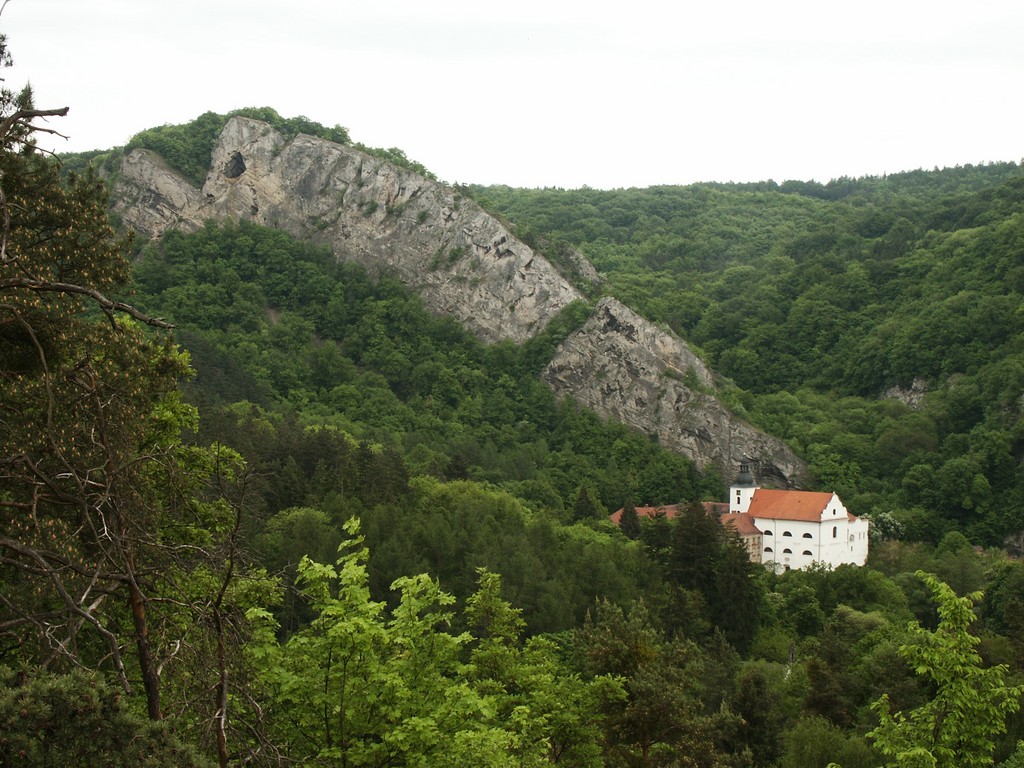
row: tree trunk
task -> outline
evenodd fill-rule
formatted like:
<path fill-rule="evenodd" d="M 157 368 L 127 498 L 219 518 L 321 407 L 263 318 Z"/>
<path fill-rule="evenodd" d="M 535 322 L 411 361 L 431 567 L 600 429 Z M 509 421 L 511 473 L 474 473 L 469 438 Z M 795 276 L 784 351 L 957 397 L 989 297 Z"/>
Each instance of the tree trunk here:
<path fill-rule="evenodd" d="M 144 597 L 133 579 L 128 582 L 129 598 L 129 603 L 132 613 L 140 666 L 147 702 L 147 710 L 149 718 L 154 721 L 162 719 L 160 703 L 160 683 L 149 640 Z"/>

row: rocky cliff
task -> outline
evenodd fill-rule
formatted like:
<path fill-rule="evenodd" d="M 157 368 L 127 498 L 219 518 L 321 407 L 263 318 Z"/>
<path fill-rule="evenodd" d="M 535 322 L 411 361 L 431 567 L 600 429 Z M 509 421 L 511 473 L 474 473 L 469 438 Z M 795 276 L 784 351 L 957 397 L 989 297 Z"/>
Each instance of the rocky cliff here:
<path fill-rule="evenodd" d="M 605 297 L 587 323 L 564 341 L 541 376 L 557 393 L 569 395 L 596 412 L 658 438 L 661 445 L 690 457 L 699 466 L 715 465 L 727 472 L 725 480 L 731 480 L 739 463 L 753 459 L 759 468 L 759 481 L 766 485 L 799 486 L 808 480 L 804 463 L 781 441 L 759 431 L 736 417 L 714 397 L 714 375 L 681 339 L 657 327 L 617 301 Z"/>
<path fill-rule="evenodd" d="M 512 236 L 496 219 L 446 185 L 439 184 L 348 147 L 304 135 L 287 140 L 265 123 L 237 116 L 228 122 L 213 152 L 210 171 L 201 191 L 170 169 L 153 153 L 137 149 L 126 156 L 114 191 L 115 209 L 127 224 L 151 238 L 171 227 L 194 228 L 207 219 L 247 220 L 284 230 L 296 237 L 329 245 L 338 258 L 359 262 L 374 274 L 390 273 L 418 292 L 433 311 L 454 316 L 486 342 L 507 339 L 520 343 L 538 331 L 566 305 L 582 295 L 545 260 Z"/>
<path fill-rule="evenodd" d="M 484 341 L 510 340 L 519 344 L 538 332 L 569 303 L 583 296 L 546 260 L 514 237 L 504 226 L 454 189 L 345 146 L 301 134 L 289 140 L 265 123 L 236 116 L 228 122 L 213 151 L 210 170 L 200 191 L 151 152 L 136 149 L 125 156 L 113 193 L 114 210 L 143 236 L 156 237 L 169 228 L 194 229 L 207 220 L 251 220 L 330 247 L 338 258 L 362 263 L 371 273 L 394 275 L 419 294 L 433 312 L 453 316 Z M 692 458 L 698 465 L 717 464 L 729 479 L 744 458 L 760 461 L 763 482 L 789 486 L 805 480 L 805 467 L 783 444 L 736 419 L 713 397 L 714 376 L 680 339 L 661 330 L 616 301 L 605 298 L 585 326 L 565 341 L 543 375 L 557 393 L 574 397 L 601 414 L 658 437 L 661 443 Z M 594 282 L 600 278 L 579 255 L 575 270 Z"/>

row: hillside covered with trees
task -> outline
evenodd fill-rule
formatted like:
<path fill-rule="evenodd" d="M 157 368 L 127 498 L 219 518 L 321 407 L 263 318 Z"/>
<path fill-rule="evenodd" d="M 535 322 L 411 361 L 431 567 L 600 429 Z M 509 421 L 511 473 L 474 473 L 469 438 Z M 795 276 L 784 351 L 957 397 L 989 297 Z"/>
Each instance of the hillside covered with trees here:
<path fill-rule="evenodd" d="M 668 326 L 702 350 L 711 367 L 734 383 L 733 406 L 767 431 L 783 437 L 809 459 L 822 486 L 838 490 L 857 514 L 871 514 L 878 525 L 896 524 L 899 537 L 936 542 L 949 530 L 962 531 L 978 544 L 1002 544 L 1022 531 L 1021 417 L 1024 388 L 1024 317 L 1021 313 L 1024 269 L 1024 170 L 1008 163 L 815 184 L 704 185 L 636 190 L 516 190 L 495 187 L 470 189 L 482 204 L 510 220 L 520 234 L 555 254 L 574 247 L 590 259 L 607 279 L 602 289 Z"/>
<path fill-rule="evenodd" d="M 325 250 L 251 224 L 217 224 L 133 246 L 108 222 L 106 189 L 88 164 L 115 165 L 119 151 L 60 162 L 32 150 L 32 94 L 3 92 L 0 335 L 0 765 L 610 766 L 1022 766 L 1024 647 L 1024 475 L 1021 471 L 1023 178 L 1014 164 L 831 182 L 596 191 L 465 189 L 558 264 L 571 247 L 588 256 L 605 278 L 590 294 L 612 294 L 696 344 L 719 373 L 732 408 L 789 443 L 809 461 L 821 487 L 837 490 L 853 512 L 871 516 L 875 537 L 869 566 L 772 573 L 752 565 L 741 543 L 697 502 L 722 498 L 729 480 L 552 394 L 537 377 L 559 342 L 588 317 L 590 304 L 573 304 L 528 343 L 486 346 L 389 279 L 374 279 Z M 154 129 L 133 139 L 189 173 L 202 172 L 202 149 L 222 117 L 205 115 L 192 124 Z M 609 512 L 632 503 L 684 503 L 678 520 L 656 519 L 627 534 L 606 520 Z M 348 133 L 295 119 L 281 124 L 346 140 Z"/>

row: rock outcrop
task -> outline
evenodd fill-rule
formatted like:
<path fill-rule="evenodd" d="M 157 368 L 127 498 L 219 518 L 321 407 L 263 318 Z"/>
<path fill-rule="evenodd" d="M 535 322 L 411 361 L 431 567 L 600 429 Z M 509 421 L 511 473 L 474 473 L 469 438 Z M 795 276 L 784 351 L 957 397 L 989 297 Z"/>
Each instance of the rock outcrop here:
<path fill-rule="evenodd" d="M 138 149 L 126 156 L 114 193 L 115 209 L 125 222 L 150 238 L 172 227 L 192 229 L 206 220 L 247 220 L 283 230 L 296 237 L 329 245 L 338 258 L 362 263 L 372 274 L 392 274 L 419 293 L 430 310 L 455 317 L 484 341 L 523 341 L 542 329 L 553 316 L 582 295 L 546 260 L 538 256 L 495 219 L 451 187 L 431 181 L 356 150 L 303 134 L 288 140 L 265 123 L 237 116 L 228 121 L 214 150 L 210 170 L 201 191 L 169 169 L 155 154 Z"/>
<path fill-rule="evenodd" d="M 565 306 L 583 295 L 546 260 L 514 237 L 501 223 L 453 189 L 346 146 L 304 135 L 288 139 L 263 122 L 235 116 L 227 123 L 213 151 L 210 170 L 200 191 L 150 151 L 136 150 L 126 155 L 113 192 L 114 208 L 124 222 L 145 236 L 157 237 L 169 228 L 196 229 L 208 220 L 246 220 L 286 231 L 296 237 L 330 246 L 337 258 L 362 263 L 371 273 L 394 275 L 420 295 L 433 312 L 454 317 L 482 340 L 523 342 L 544 328 Z M 805 467 L 784 444 L 738 420 L 713 396 L 714 376 L 686 344 L 613 300 L 604 299 L 586 325 L 564 342 L 543 377 L 558 394 L 571 396 L 600 413 L 658 438 L 662 445 L 687 455 L 700 466 L 715 464 L 730 478 L 745 458 L 758 462 L 764 484 L 798 485 L 805 480 Z M 572 270 L 585 282 L 598 283 L 601 278 L 583 256 L 573 253 Z"/>
<path fill-rule="evenodd" d="M 915 378 L 909 387 L 894 386 L 886 390 L 882 394 L 882 398 L 895 400 L 904 404 L 913 410 L 918 410 L 921 406 L 922 401 L 929 390 L 928 383 L 923 379 L 919 378 Z"/>
<path fill-rule="evenodd" d="M 690 457 L 700 468 L 711 464 L 723 470 L 728 481 L 742 462 L 753 460 L 759 468 L 759 481 L 765 485 L 800 486 L 808 481 L 805 465 L 788 446 L 737 418 L 713 396 L 714 376 L 683 340 L 651 323 L 614 299 L 604 298 L 586 324 L 564 341 L 541 376 L 559 394 L 569 395 L 596 412 L 658 438 L 661 445 Z"/>
<path fill-rule="evenodd" d="M 168 229 L 177 228 L 187 230 L 196 229 L 202 222 L 197 213 L 203 202 L 202 193 L 189 183 L 176 171 L 170 168 L 158 154 L 144 149 L 137 149 L 128 154 L 122 161 L 119 177 L 114 189 L 113 207 L 126 223 L 140 233 L 149 237 L 156 237 Z"/>

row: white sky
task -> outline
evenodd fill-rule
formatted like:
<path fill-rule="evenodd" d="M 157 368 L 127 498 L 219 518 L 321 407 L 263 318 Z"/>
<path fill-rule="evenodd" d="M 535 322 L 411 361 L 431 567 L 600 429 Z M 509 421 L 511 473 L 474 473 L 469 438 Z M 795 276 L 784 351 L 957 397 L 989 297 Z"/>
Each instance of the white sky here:
<path fill-rule="evenodd" d="M 1024 154 L 1024 7 L 1022 0 L 758 0 L 511 0 L 176 0 L 10 0 L 0 17 L 16 65 L 4 74 L 11 88 L 32 81 L 38 107 L 71 106 L 70 116 L 50 123 L 71 138 L 54 146 L 65 152 L 119 146 L 142 128 L 188 121 L 206 111 L 224 112 L 245 106 L 271 106 L 284 116 L 304 115 L 326 125 L 345 125 L 355 142 L 384 147 L 397 146 L 448 182 L 500 183 L 523 187 L 606 188 L 713 181 L 816 180 L 996 161 L 1020 161 Z"/>

